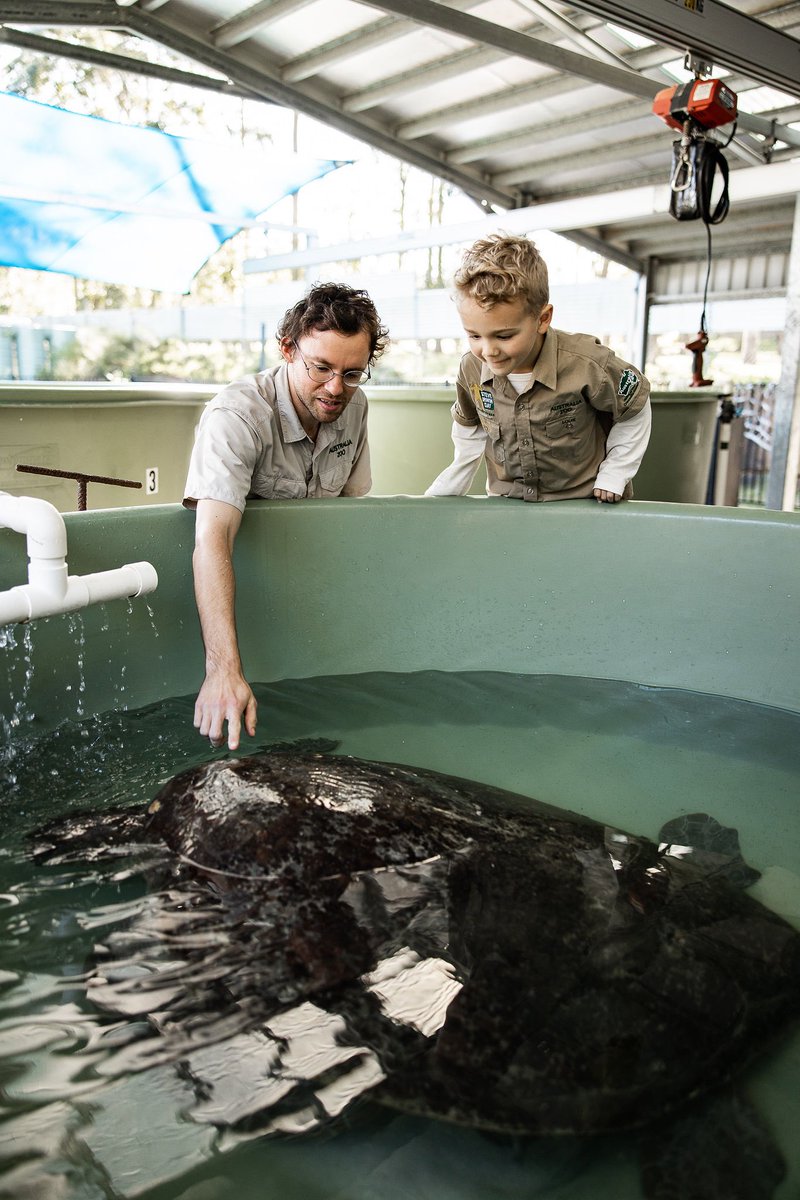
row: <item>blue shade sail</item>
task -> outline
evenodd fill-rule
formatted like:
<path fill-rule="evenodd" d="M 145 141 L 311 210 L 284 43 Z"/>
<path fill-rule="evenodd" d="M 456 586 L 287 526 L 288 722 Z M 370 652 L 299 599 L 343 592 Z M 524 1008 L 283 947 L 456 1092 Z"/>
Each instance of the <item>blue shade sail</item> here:
<path fill-rule="evenodd" d="M 82 115 L 0 92 L 0 264 L 160 290 L 187 292 L 195 274 L 220 245 L 286 195 L 343 164 L 339 161 L 307 158 L 289 153 L 247 153 L 239 148 L 171 135 L 156 129 L 126 125 Z"/>

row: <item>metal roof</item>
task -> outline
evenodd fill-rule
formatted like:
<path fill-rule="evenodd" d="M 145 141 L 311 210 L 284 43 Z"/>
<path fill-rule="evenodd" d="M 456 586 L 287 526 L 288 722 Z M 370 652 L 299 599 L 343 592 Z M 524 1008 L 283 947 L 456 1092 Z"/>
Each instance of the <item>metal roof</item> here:
<path fill-rule="evenodd" d="M 663 188 L 669 175 L 672 139 L 678 136 L 651 113 L 654 93 L 674 83 L 686 51 L 712 63 L 739 97 L 740 115 L 735 136 L 725 152 L 731 169 L 731 212 L 713 232 L 716 256 L 789 255 L 800 173 L 800 0 L 738 0 L 726 6 L 713 0 L 585 0 L 570 4 L 525 0 L 260 0 L 246 8 L 237 0 L 0 0 L 0 37 L 8 43 L 84 59 L 92 57 L 129 70 L 192 81 L 204 88 L 255 97 L 293 108 L 459 186 L 487 211 L 535 206 L 555 215 L 549 226 L 640 271 L 652 257 L 663 263 L 705 258 L 707 233 L 701 221 L 677 223 L 667 212 L 663 199 L 631 206 L 624 198 Z M 143 39 L 140 59 L 70 45 L 68 29 L 87 25 L 132 32 Z M 185 72 L 148 62 L 148 43 L 158 43 L 190 60 Z"/>

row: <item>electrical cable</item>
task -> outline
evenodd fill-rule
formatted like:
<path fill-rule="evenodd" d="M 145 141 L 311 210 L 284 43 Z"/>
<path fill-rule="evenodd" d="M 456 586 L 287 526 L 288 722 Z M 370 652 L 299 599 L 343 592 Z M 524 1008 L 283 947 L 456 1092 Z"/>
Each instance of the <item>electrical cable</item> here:
<path fill-rule="evenodd" d="M 720 223 L 727 215 L 730 205 L 728 185 L 728 164 L 721 152 L 730 144 L 736 132 L 737 123 L 735 121 L 727 141 L 720 145 L 708 139 L 705 143 L 705 152 L 699 165 L 698 196 L 701 217 L 705 225 L 707 237 L 707 261 L 700 328 L 702 334 L 707 335 L 706 311 L 712 261 L 712 242 L 711 225 Z M 713 212 L 710 211 L 714 179 L 718 167 L 723 180 L 723 188 Z"/>
<path fill-rule="evenodd" d="M 736 133 L 737 129 L 738 121 L 734 121 L 732 127 L 731 132 L 726 141 L 720 145 L 720 149 L 724 149 L 728 147 L 732 141 Z"/>
<path fill-rule="evenodd" d="M 727 162 L 718 145 L 710 140 L 706 140 L 698 145 L 697 164 L 698 177 L 697 184 L 697 194 L 701 217 L 706 225 L 721 223 L 727 215 L 730 205 L 728 182 L 729 172 Z M 712 195 L 717 169 L 722 179 L 722 190 L 712 211 Z"/>
<path fill-rule="evenodd" d="M 712 262 L 712 246 L 711 227 L 710 223 L 705 222 L 705 226 L 707 235 L 707 262 L 705 280 L 703 292 L 703 303 L 700 324 L 700 333 L 707 337 L 706 311 L 707 305 L 707 299 L 710 277 Z"/>

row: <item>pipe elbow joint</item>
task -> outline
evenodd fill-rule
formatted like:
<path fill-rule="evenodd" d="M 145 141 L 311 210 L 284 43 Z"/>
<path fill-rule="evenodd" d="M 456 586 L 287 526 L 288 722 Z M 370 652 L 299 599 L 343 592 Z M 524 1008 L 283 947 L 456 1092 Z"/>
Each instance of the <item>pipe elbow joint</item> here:
<path fill-rule="evenodd" d="M 28 583 L 0 593 L 0 626 L 74 611 L 92 604 L 120 598 L 132 598 L 153 592 L 159 583 L 156 571 L 150 562 L 137 562 L 114 569 L 83 576 L 68 576 L 66 559 L 67 547 L 66 527 L 61 513 L 49 502 L 33 497 L 16 497 L 0 491 L 0 525 L 26 535 L 29 556 Z"/>

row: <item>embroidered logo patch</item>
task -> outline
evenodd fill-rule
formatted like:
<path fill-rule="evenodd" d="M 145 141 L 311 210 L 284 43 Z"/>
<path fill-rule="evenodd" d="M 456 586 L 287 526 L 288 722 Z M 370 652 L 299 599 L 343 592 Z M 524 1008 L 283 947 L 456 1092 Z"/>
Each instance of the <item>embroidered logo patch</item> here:
<path fill-rule="evenodd" d="M 488 413 L 494 413 L 494 399 L 492 391 L 486 388 L 482 388 L 477 384 L 473 384 L 471 388 L 472 393 L 476 406 L 480 406 L 483 412 Z"/>
<path fill-rule="evenodd" d="M 627 368 L 621 373 L 618 389 L 618 394 L 623 400 L 623 406 L 627 408 L 637 391 L 640 381 L 640 377 L 633 369 Z"/>

